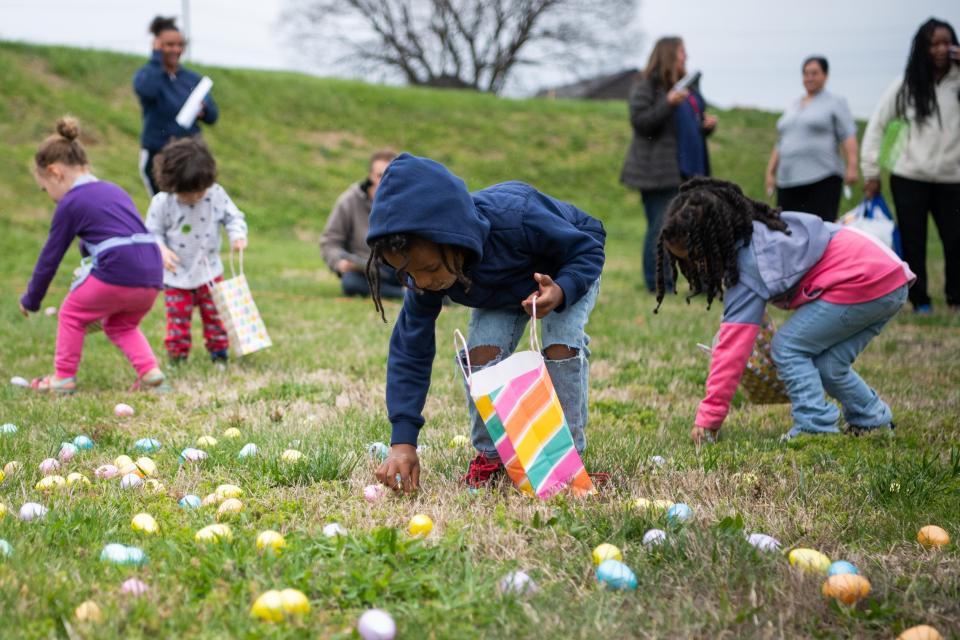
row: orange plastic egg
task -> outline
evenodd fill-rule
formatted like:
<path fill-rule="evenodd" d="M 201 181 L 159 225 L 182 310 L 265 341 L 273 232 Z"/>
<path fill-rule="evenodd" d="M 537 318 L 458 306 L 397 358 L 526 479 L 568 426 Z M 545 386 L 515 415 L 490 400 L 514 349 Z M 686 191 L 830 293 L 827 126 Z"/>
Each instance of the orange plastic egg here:
<path fill-rule="evenodd" d="M 854 604 L 864 598 L 870 593 L 871 587 L 870 582 L 862 576 L 855 574 L 837 574 L 829 577 L 824 583 L 822 589 L 823 596 L 834 598 L 845 604 L 850 605 Z"/>

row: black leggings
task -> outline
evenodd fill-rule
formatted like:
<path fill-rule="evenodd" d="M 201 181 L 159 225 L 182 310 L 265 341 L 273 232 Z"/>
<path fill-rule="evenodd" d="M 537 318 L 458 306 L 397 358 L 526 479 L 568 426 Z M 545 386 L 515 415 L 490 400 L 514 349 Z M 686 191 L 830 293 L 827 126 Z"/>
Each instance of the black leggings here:
<path fill-rule="evenodd" d="M 930 304 L 926 267 L 927 233 L 928 216 L 932 214 L 942 242 L 945 261 L 945 291 L 947 304 L 960 307 L 960 183 L 936 183 L 914 180 L 892 174 L 890 182 L 901 238 L 903 257 L 917 277 L 917 281 L 909 290 L 909 298 L 914 307 Z"/>
<path fill-rule="evenodd" d="M 837 219 L 843 184 L 842 177 L 833 175 L 813 183 L 793 187 L 777 188 L 777 205 L 786 211 L 806 212 L 820 216 L 825 221 L 832 222 Z"/>

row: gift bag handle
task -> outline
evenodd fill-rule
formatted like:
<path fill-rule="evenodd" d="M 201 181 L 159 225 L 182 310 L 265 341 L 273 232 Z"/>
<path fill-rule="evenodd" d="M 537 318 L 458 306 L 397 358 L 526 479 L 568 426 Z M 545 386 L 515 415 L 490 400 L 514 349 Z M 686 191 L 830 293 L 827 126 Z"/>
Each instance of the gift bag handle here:
<path fill-rule="evenodd" d="M 455 329 L 454 334 L 454 343 L 457 363 L 469 387 L 471 382 L 472 374 L 472 368 L 467 341 L 459 329 Z M 532 298 L 532 308 L 530 338 L 530 346 L 532 351 L 540 353 L 541 347 L 537 329 L 536 303 L 537 295 Z M 464 358 L 460 359 L 459 352 L 462 350 L 464 354 Z M 467 360 L 465 368 L 463 360 Z"/>
<path fill-rule="evenodd" d="M 229 260 L 232 277 L 236 277 L 237 273 L 234 266 L 234 250 L 232 242 L 230 248 Z M 243 275 L 244 273 L 243 259 L 244 251 L 243 249 L 239 249 L 239 275 Z"/>
<path fill-rule="evenodd" d="M 530 331 L 530 346 L 531 350 L 537 353 L 541 353 L 541 344 L 539 339 L 538 330 L 537 305 L 537 295 L 533 295 L 532 300 L 531 326 Z"/>

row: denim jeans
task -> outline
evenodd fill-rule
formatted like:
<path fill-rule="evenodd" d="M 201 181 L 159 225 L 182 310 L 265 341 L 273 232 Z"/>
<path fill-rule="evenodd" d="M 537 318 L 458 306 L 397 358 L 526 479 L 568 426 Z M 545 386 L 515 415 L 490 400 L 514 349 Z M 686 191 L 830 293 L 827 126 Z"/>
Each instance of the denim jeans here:
<path fill-rule="evenodd" d="M 655 291 L 656 261 L 656 247 L 658 238 L 667 209 L 671 201 L 678 193 L 678 187 L 672 187 L 663 189 L 649 190 L 641 190 L 641 196 L 647 221 L 647 228 L 644 240 L 643 253 L 643 269 L 644 279 L 647 290 L 651 292 Z M 669 274 L 665 273 L 665 284 L 668 291 L 672 283 Z"/>
<path fill-rule="evenodd" d="M 850 425 L 869 429 L 886 426 L 893 420 L 891 410 L 851 367 L 855 359 L 906 302 L 908 286 L 904 285 L 889 294 L 868 302 L 856 304 L 836 304 L 818 300 L 802 305 L 773 337 L 772 355 L 792 403 L 793 426 L 788 435 L 794 436 L 800 433 L 838 433 L 839 410 L 825 400 L 825 392 L 838 401 L 842 407 L 845 420 Z"/>
<path fill-rule="evenodd" d="M 366 297 L 370 296 L 370 290 L 365 274 L 361 272 L 349 271 L 341 275 L 341 285 L 344 296 L 359 296 Z M 395 269 L 385 266 L 380 269 L 380 281 L 381 297 L 385 299 L 390 298 L 402 298 L 404 294 L 403 288 L 398 284 Z"/>
<path fill-rule="evenodd" d="M 560 312 L 552 312 L 540 320 L 541 343 L 545 348 L 555 345 L 563 345 L 578 351 L 572 358 L 558 360 L 545 359 L 546 367 L 554 387 L 578 452 L 582 452 L 586 445 L 585 431 L 588 415 L 589 351 L 589 337 L 584 330 L 598 295 L 600 281 L 596 280 L 578 302 Z M 529 317 L 520 307 L 516 309 L 473 309 L 469 325 L 467 343 L 469 350 L 482 345 L 499 347 L 500 353 L 487 364 L 471 366 L 471 374 L 498 363 L 513 353 L 530 322 Z M 480 453 L 493 458 L 498 456 L 495 446 L 467 391 L 471 426 L 471 437 L 474 448 Z M 463 361 L 462 351 L 458 356 Z"/>

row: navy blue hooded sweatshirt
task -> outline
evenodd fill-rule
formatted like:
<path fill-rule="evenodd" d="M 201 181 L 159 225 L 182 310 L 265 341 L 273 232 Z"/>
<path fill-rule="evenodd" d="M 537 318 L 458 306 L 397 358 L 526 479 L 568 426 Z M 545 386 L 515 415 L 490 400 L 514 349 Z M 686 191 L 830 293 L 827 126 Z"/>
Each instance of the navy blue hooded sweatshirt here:
<path fill-rule="evenodd" d="M 189 95 L 201 80 L 202 75 L 181 66 L 174 74 L 168 74 L 162 63 L 162 55 L 160 51 L 154 51 L 149 62 L 136 72 L 133 79 L 133 86 L 142 106 L 143 116 L 143 130 L 141 136 L 141 147 L 153 152 L 160 151 L 173 138 L 184 138 L 200 133 L 200 128 L 196 121 L 190 129 L 183 129 L 176 121 L 176 117 Z M 218 107 L 209 93 L 203 101 L 204 111 L 201 120 L 208 124 L 214 124 L 219 116 Z"/>
<path fill-rule="evenodd" d="M 472 283 L 468 292 L 459 282 L 444 291 L 407 291 L 390 342 L 387 370 L 386 403 L 392 427 L 391 444 L 415 444 L 424 421 L 422 411 L 430 384 L 432 366 L 436 351 L 435 324 L 445 295 L 464 306 L 489 309 L 522 309 L 521 302 L 539 288 L 533 278 L 534 273 L 547 273 L 564 291 L 564 301 L 554 312 L 559 313 L 579 300 L 600 276 L 604 262 L 605 231 L 601 222 L 570 204 L 552 198 L 521 182 L 506 182 L 471 194 L 463 181 L 434 160 L 402 154 L 390 163 L 378 188 L 371 213 L 368 243 L 379 237 L 399 233 L 410 233 L 437 243 L 462 247 L 469 252 L 463 270 Z"/>

